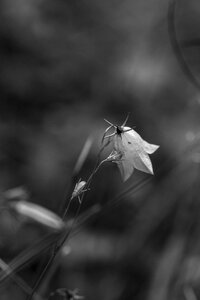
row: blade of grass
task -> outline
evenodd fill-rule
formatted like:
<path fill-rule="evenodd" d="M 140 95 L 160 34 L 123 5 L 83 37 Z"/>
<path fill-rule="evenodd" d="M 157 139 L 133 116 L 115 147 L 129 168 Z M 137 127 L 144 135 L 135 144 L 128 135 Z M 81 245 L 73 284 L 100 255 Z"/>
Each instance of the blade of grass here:
<path fill-rule="evenodd" d="M 0 273 L 0 284 L 12 274 L 19 270 L 25 265 L 34 259 L 44 251 L 51 247 L 60 237 L 61 234 L 57 235 L 48 234 L 47 236 L 41 239 L 34 244 L 30 247 L 21 252 L 19 255 L 8 264 L 9 268 L 5 270 Z"/>
<path fill-rule="evenodd" d="M 8 273 L 8 276 L 22 289 L 23 289 L 26 294 L 30 295 L 32 292 L 32 290 L 30 286 L 20 277 L 15 274 L 14 273 L 10 266 L 7 264 L 1 259 L 0 260 L 0 268 L 7 273 Z M 43 300 L 45 299 L 40 296 L 41 295 L 35 294 L 34 300 Z"/>

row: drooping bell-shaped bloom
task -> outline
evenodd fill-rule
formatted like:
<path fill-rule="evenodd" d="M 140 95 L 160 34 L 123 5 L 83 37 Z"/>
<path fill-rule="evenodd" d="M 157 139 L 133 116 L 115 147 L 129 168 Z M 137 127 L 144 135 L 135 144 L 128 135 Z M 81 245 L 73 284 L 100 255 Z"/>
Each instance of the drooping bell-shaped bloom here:
<path fill-rule="evenodd" d="M 154 174 L 152 164 L 149 155 L 155 152 L 159 147 L 158 145 L 151 144 L 142 139 L 142 137 L 133 129 L 125 125 L 128 118 L 128 116 L 122 126 L 117 126 L 106 120 L 110 125 L 106 130 L 104 134 L 103 139 L 113 137 L 114 148 L 113 152 L 117 158 L 112 160 L 113 162 L 117 163 L 122 176 L 123 181 L 125 181 L 133 174 L 134 168 L 147 173 Z M 109 135 L 105 135 L 111 128 L 115 129 L 114 133 Z"/>
<path fill-rule="evenodd" d="M 118 152 L 122 154 L 121 160 L 117 162 L 119 168 L 123 179 L 125 181 L 130 177 L 135 169 L 148 173 L 153 174 L 153 169 L 151 161 L 149 155 L 155 152 L 159 147 L 158 145 L 151 144 L 142 139 L 142 137 L 134 130 L 129 127 L 125 126 L 118 126 L 115 134 L 113 137 L 114 145 L 114 149 Z"/>

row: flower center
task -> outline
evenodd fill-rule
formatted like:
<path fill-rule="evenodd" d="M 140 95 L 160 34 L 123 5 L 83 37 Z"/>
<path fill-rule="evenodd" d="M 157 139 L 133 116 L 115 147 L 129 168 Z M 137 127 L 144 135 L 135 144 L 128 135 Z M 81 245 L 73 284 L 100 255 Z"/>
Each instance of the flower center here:
<path fill-rule="evenodd" d="M 123 133 L 123 128 L 121 126 L 117 126 L 116 128 L 116 132 L 118 135 L 122 135 L 120 134 Z"/>

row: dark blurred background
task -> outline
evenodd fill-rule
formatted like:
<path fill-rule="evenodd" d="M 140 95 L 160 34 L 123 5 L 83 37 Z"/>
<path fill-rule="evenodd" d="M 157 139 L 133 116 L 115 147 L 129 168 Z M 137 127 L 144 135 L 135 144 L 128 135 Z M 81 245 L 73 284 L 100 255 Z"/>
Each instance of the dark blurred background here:
<path fill-rule="evenodd" d="M 83 223 L 78 233 L 73 236 L 62 252 L 58 269 L 46 288 L 47 294 L 61 287 L 72 289 L 77 288 L 86 300 L 117 300 L 142 299 L 155 300 L 178 299 L 194 300 L 200 298 L 200 226 L 199 171 L 200 155 L 199 151 L 200 97 L 198 86 L 200 71 L 200 3 L 196 0 L 176 2 L 174 19 L 180 54 L 171 44 L 174 32 L 170 31 L 173 16 L 168 13 L 168 1 L 160 0 L 81 0 L 0 0 L 0 188 L 1 192 L 19 186 L 24 186 L 29 192 L 32 201 L 60 214 L 59 209 L 72 187 L 74 166 L 86 140 L 90 137 L 93 143 L 87 158 L 77 177 L 87 178 L 93 169 L 103 133 L 106 127 L 104 118 L 121 125 L 130 111 L 128 126 L 132 126 L 146 140 L 162 147 L 151 157 L 155 173 L 154 177 L 135 171 L 131 178 L 123 185 L 117 166 L 113 164 L 106 164 L 95 177 L 90 190 L 85 197 L 81 213 L 93 208 L 98 204 L 99 212 Z M 29 246 L 42 234 L 32 229 L 31 234 L 22 227 L 13 226 L 10 215 L 1 214 L 0 244 L 1 254 L 8 262 L 19 253 L 24 246 Z M 25 299 L 23 292 L 10 280 L 2 290 L 1 299 Z M 31 266 L 19 274 L 32 285 L 36 277 L 37 266 Z M 196 87 L 181 64 L 181 58 L 189 69 L 197 82 Z M 68 218 L 73 217 L 77 203 L 73 203 Z"/>

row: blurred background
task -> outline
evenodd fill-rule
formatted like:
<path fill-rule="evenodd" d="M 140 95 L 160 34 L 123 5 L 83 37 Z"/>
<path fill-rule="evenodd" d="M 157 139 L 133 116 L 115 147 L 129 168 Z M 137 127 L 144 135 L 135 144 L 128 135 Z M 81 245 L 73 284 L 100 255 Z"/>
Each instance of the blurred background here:
<path fill-rule="evenodd" d="M 95 164 L 102 136 L 107 126 L 103 118 L 121 125 L 130 111 L 128 126 L 133 127 L 148 142 L 161 146 L 151 157 L 155 173 L 155 177 L 137 171 L 123 184 L 116 164 L 106 164 L 96 175 L 82 205 L 80 216 L 91 213 L 91 217 L 84 221 L 63 249 L 54 275 L 47 281 L 44 289 L 46 295 L 62 287 L 72 290 L 76 288 L 88 300 L 117 300 L 142 299 L 155 300 L 178 299 L 194 300 L 200 298 L 200 184 L 200 150 L 199 146 L 200 104 L 200 33 L 200 4 L 198 0 L 185 1 L 175 1 L 153 0 L 81 0 L 0 0 L 0 192 L 20 186 L 28 190 L 30 200 L 61 215 L 60 210 L 78 178 L 87 179 Z M 6 262 L 10 261 L 44 234 L 40 228 L 26 227 L 5 211 L 1 213 L 0 244 L 0 255 Z M 25 299 L 25 294 L 11 279 L 2 287 L 0 299 Z M 41 267 L 40 261 L 47 252 L 21 271 L 20 276 L 32 286 Z M 92 145 L 84 164 L 78 173 L 74 175 L 74 167 L 88 137 Z M 66 220 L 73 218 L 78 202 L 74 200 Z M 176 28 L 176 36 L 173 30 L 174 23 Z"/>

